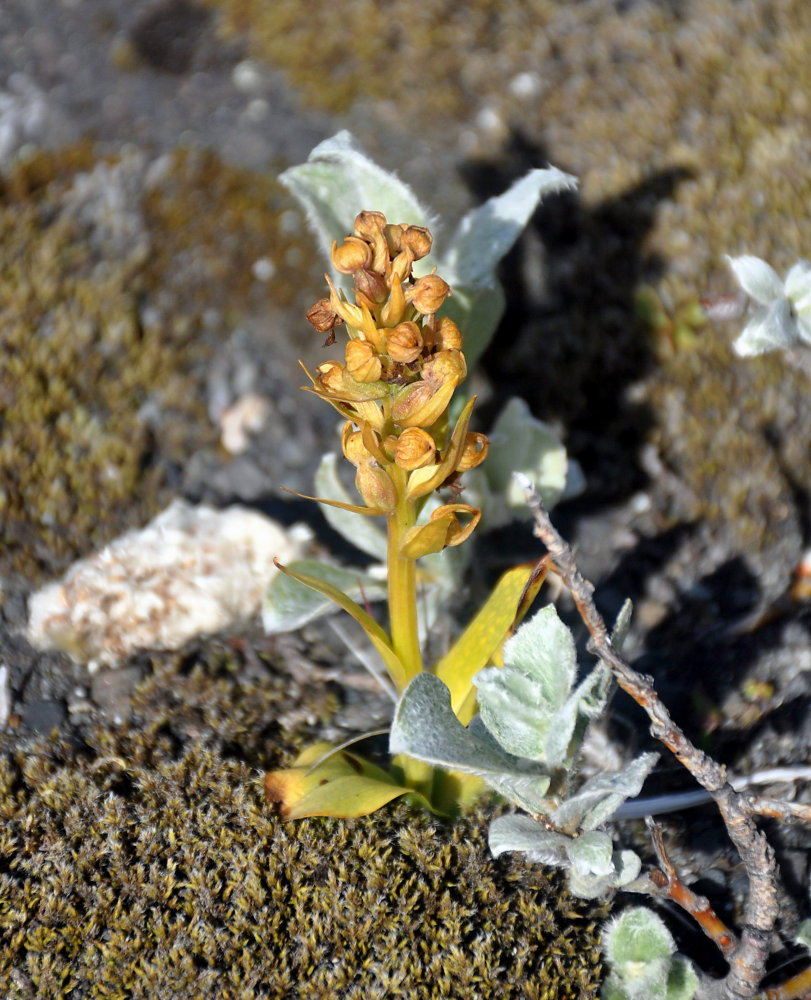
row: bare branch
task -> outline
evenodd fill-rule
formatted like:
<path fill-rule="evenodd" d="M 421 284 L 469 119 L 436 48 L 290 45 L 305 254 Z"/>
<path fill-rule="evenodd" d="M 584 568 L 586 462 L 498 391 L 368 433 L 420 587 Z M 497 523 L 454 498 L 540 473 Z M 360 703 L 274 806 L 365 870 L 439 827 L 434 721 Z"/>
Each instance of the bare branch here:
<path fill-rule="evenodd" d="M 699 924 L 704 932 L 716 945 L 725 957 L 729 958 L 739 946 L 735 936 L 715 913 L 706 897 L 697 895 L 682 882 L 667 854 L 663 840 L 661 828 L 648 817 L 646 823 L 650 831 L 654 848 L 661 867 L 661 871 L 655 870 L 650 874 L 650 879 L 660 892 L 686 910 Z"/>
<path fill-rule="evenodd" d="M 720 986 L 720 995 L 729 1000 L 743 1000 L 756 996 L 769 952 L 769 941 L 778 913 L 775 856 L 765 837 L 757 828 L 746 797 L 736 792 L 728 782 L 724 768 L 693 745 L 673 720 L 654 689 L 651 678 L 637 673 L 612 646 L 608 630 L 593 601 L 594 586 L 581 576 L 570 548 L 556 530 L 527 477 L 517 474 L 516 478 L 523 490 L 535 521 L 535 533 L 549 551 L 557 571 L 570 591 L 583 621 L 590 634 L 589 649 L 609 666 L 618 683 L 646 712 L 651 722 L 650 733 L 667 747 L 713 797 L 748 875 L 750 887 L 739 945 L 729 957 L 729 973 Z"/>

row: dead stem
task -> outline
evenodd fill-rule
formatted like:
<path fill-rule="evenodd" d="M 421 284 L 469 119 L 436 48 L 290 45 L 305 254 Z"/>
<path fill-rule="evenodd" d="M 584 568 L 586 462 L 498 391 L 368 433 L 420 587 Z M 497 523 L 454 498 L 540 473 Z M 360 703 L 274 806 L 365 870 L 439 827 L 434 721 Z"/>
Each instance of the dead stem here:
<path fill-rule="evenodd" d="M 744 913 L 744 922 L 738 945 L 728 957 L 729 971 L 725 979 L 712 989 L 712 994 L 729 1000 L 745 1000 L 756 997 L 770 949 L 770 939 L 778 913 L 775 860 L 773 850 L 755 824 L 748 797 L 736 792 L 728 782 L 724 768 L 696 747 L 673 721 L 654 689 L 651 678 L 637 673 L 612 646 L 608 630 L 593 601 L 593 585 L 580 575 L 571 549 L 552 525 L 539 497 L 525 476 L 517 474 L 516 478 L 523 490 L 535 521 L 535 534 L 547 548 L 557 571 L 570 591 L 583 621 L 590 634 L 589 649 L 609 666 L 618 683 L 646 712 L 651 722 L 650 733 L 666 746 L 712 796 L 722 816 L 730 838 L 738 851 L 748 876 L 750 890 Z"/>

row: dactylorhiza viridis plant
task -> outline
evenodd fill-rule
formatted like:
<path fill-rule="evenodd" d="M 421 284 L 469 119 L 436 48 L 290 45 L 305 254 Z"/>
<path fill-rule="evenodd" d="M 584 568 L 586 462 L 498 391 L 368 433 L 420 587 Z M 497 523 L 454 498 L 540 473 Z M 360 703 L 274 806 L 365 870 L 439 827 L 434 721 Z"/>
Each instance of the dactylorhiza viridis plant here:
<path fill-rule="evenodd" d="M 505 296 L 495 270 L 527 225 L 543 196 L 574 187 L 574 178 L 554 168 L 533 169 L 504 192 L 466 214 L 451 233 L 411 266 L 414 279 L 437 271 L 453 290 L 440 309 L 461 329 L 468 376 L 496 330 L 505 306 Z M 358 210 L 372 205 L 390 219 L 408 220 L 411 225 L 437 231 L 438 222 L 400 177 L 379 167 L 362 151 L 348 132 L 341 132 L 315 147 L 306 162 L 288 170 L 279 177 L 300 203 L 330 264 L 332 246 L 352 231 Z M 533 417 L 523 399 L 508 399 L 487 435 L 493 443 L 487 462 L 465 474 L 465 500 L 482 511 L 481 530 L 491 530 L 517 518 L 529 519 L 528 509 L 511 476 L 516 469 L 527 475 L 550 509 L 563 496 L 570 496 L 582 489 L 582 474 L 550 426 Z M 321 508 L 331 527 L 374 561 L 366 568 L 312 560 L 297 561 L 290 568 L 324 579 L 356 600 L 384 600 L 388 539 L 377 518 L 359 517 L 340 505 L 354 502 L 341 477 L 342 455 L 330 451 L 321 458 L 315 477 L 316 493 L 327 502 Z M 456 546 L 420 560 L 420 639 L 424 645 L 436 623 L 462 587 L 471 546 Z M 267 633 L 289 632 L 335 609 L 330 599 L 281 573 L 271 583 L 263 609 L 263 622 Z M 332 279 L 338 292 L 354 295 L 353 277 L 333 268 Z M 449 408 L 454 419 L 465 403 L 466 385 L 459 386 Z M 420 516 L 426 521 L 439 501 L 435 493 L 426 500 Z"/>
<path fill-rule="evenodd" d="M 344 419 L 341 434 L 342 455 L 355 467 L 355 485 L 362 504 L 319 498 L 321 502 L 359 516 L 385 518 L 387 534 L 386 582 L 389 617 L 388 633 L 364 608 L 326 578 L 288 567 L 283 572 L 342 606 L 363 628 L 380 657 L 398 695 L 423 669 L 418 612 L 418 560 L 466 542 L 480 519 L 481 510 L 460 500 L 463 474 L 484 462 L 490 443 L 484 434 L 469 429 L 474 400 L 467 401 L 454 421 L 449 417 L 453 395 L 467 375 L 462 335 L 456 321 L 438 314 L 451 289 L 436 272 L 415 278 L 412 267 L 432 249 L 432 235 L 426 227 L 389 223 L 381 212 L 363 211 L 356 217 L 352 234 L 332 247 L 332 264 L 339 273 L 353 276 L 354 293 L 350 302 L 327 277 L 330 294 L 308 310 L 309 323 L 332 344 L 339 326 L 348 333 L 342 360 L 327 360 L 309 374 L 312 392 L 333 406 Z M 320 743 L 304 752 L 291 768 L 266 775 L 266 791 L 288 817 L 323 814 L 346 816 L 368 813 L 403 793 L 418 795 L 427 804 L 445 811 L 480 788 L 479 780 L 446 775 L 406 754 L 396 755 L 390 773 L 346 751 L 332 753 Z M 539 588 L 543 576 L 531 565 L 506 573 L 481 611 L 431 675 L 450 690 L 456 716 L 468 722 L 474 710 L 473 674 L 494 655 Z M 446 496 L 424 520 L 418 519 L 430 496 L 441 489 Z"/>
<path fill-rule="evenodd" d="M 293 630 L 337 603 L 360 623 L 382 660 L 394 700 L 425 668 L 449 686 L 456 716 L 466 724 L 476 711 L 472 676 L 481 666 L 499 662 L 501 645 L 527 609 L 542 583 L 543 570 L 527 564 L 507 572 L 450 650 L 427 669 L 423 663 L 423 645 L 429 629 L 450 596 L 458 592 L 466 559 L 456 557 L 485 510 L 493 523 L 504 523 L 521 500 L 510 479 L 510 462 L 523 469 L 552 505 L 577 475 L 551 430 L 532 417 L 523 401 L 509 400 L 491 435 L 499 447 L 491 476 L 481 474 L 489 438 L 469 428 L 474 401 L 458 398 L 468 371 L 468 338 L 475 354 L 481 353 L 497 325 L 505 302 L 494 268 L 512 246 L 544 193 L 573 186 L 574 179 L 552 168 L 532 171 L 506 192 L 465 216 L 441 258 L 435 257 L 426 212 L 406 186 L 365 157 L 346 132 L 316 147 L 307 163 L 281 177 L 306 208 L 309 219 L 329 249 L 335 278 L 327 278 L 330 294 L 311 309 L 307 318 L 330 346 L 345 327 L 348 337 L 341 360 L 327 360 L 310 375 L 310 390 L 331 404 L 342 416 L 342 456 L 354 466 L 359 503 L 342 486 L 336 456 L 324 456 L 315 479 L 319 497 L 331 525 L 382 564 L 382 575 L 309 559 L 293 562 L 271 584 L 262 614 L 267 632 Z M 344 749 L 336 752 L 323 742 L 305 751 L 290 768 L 267 775 L 266 791 L 290 818 L 312 815 L 354 816 L 365 814 L 406 793 L 445 813 L 475 796 L 483 785 L 478 777 L 443 774 L 405 754 L 396 755 L 389 772 Z M 388 600 L 389 619 L 387 632 L 357 600 Z M 348 206 L 371 194 L 387 211 L 361 211 L 344 226 Z M 402 212 L 410 222 L 389 223 L 392 211 Z"/>

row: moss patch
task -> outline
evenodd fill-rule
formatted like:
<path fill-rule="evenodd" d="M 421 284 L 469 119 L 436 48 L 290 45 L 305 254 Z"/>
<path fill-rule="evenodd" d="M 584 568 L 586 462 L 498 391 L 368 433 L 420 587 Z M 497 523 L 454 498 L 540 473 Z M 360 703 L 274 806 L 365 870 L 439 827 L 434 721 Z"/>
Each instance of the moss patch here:
<path fill-rule="evenodd" d="M 211 154 L 178 153 L 152 166 L 136 158 L 98 160 L 86 143 L 57 154 L 40 154 L 0 181 L 0 545 L 3 571 L 15 570 L 32 579 L 58 572 L 78 555 L 107 542 L 125 528 L 149 520 L 177 487 L 182 463 L 195 448 L 216 443 L 216 431 L 205 412 L 205 361 L 240 311 L 289 301 L 295 286 L 282 265 L 295 237 L 280 233 L 287 196 L 272 179 L 229 167 Z M 253 280 L 250 267 L 262 256 L 279 262 L 275 276 L 265 284 Z"/>
<path fill-rule="evenodd" d="M 262 803 L 260 774 L 251 764 L 271 765 L 261 745 L 271 734 L 258 720 L 280 714 L 291 696 L 280 678 L 257 685 L 230 677 L 225 660 L 219 669 L 161 670 L 139 690 L 135 723 L 115 733 L 93 729 L 83 747 L 41 740 L 0 757 L 0 937 L 0 992 L 11 998 L 223 998 L 396 998 L 401 997 L 584 998 L 596 996 L 600 972 L 596 927 L 606 910 L 571 899 L 556 876 L 520 860 L 494 861 L 486 848 L 486 816 L 469 816 L 448 827 L 403 805 L 357 821 L 308 820 L 285 825 Z M 291 746 L 291 738 L 276 724 L 275 746 Z"/>

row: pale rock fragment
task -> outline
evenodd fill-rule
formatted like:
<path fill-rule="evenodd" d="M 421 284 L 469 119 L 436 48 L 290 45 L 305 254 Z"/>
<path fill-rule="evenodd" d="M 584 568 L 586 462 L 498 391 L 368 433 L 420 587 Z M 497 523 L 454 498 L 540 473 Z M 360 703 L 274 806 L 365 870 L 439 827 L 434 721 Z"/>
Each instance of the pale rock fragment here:
<path fill-rule="evenodd" d="M 176 500 L 142 530 L 128 532 L 97 553 L 72 565 L 62 580 L 45 586 L 29 599 L 28 639 L 35 648 L 63 650 L 94 672 L 102 666 L 116 666 L 139 649 L 178 649 L 196 635 L 216 633 L 256 614 L 270 579 L 275 575 L 274 556 L 284 563 L 298 557 L 311 539 L 311 531 L 301 524 L 288 529 L 260 514 L 237 506 L 220 510 Z"/>

